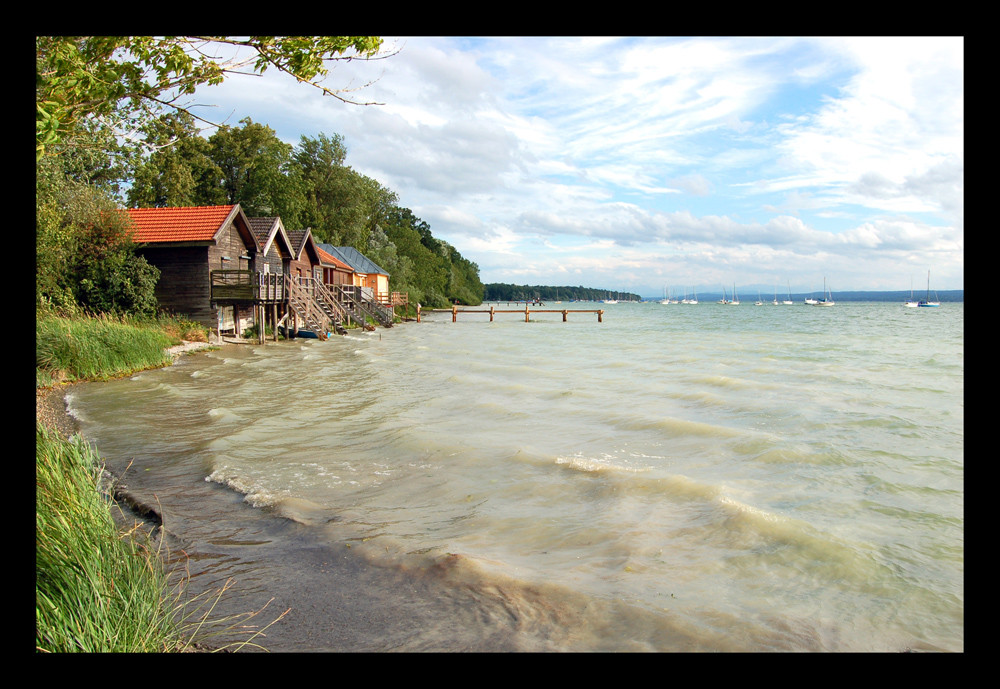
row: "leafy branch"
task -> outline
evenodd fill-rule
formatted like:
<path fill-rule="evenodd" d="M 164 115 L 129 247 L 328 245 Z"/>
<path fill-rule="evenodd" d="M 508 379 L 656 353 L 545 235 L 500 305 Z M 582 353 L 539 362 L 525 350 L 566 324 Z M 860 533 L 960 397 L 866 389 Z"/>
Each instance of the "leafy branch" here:
<path fill-rule="evenodd" d="M 382 45 L 382 38 L 319 36 L 291 37 L 256 36 L 237 38 L 222 36 L 38 36 L 36 40 L 36 156 L 40 158 L 58 144 L 70 142 L 83 121 L 93 117 L 105 122 L 142 123 L 151 119 L 164 107 L 186 112 L 209 125 L 217 125 L 191 113 L 189 107 L 178 103 L 182 96 L 194 94 L 198 86 L 219 84 L 232 74 L 263 74 L 270 66 L 345 103 L 363 104 L 341 95 L 351 90 L 329 88 L 318 81 L 328 75 L 330 61 L 376 58 Z M 247 49 L 252 53 L 250 57 L 223 57 L 217 49 L 223 46 Z"/>

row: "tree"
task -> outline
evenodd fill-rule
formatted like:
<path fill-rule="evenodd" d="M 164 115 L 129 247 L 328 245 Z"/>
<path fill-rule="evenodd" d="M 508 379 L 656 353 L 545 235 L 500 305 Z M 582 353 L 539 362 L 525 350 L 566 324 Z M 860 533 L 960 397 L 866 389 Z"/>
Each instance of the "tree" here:
<path fill-rule="evenodd" d="M 208 141 L 208 155 L 221 174 L 221 186 L 225 196 L 223 203 L 240 203 L 249 216 L 280 216 L 287 227 L 293 228 L 299 225 L 302 201 L 296 179 L 288 175 L 293 147 L 279 140 L 273 129 L 246 118 L 241 121 L 242 127 L 221 127 Z"/>
<path fill-rule="evenodd" d="M 245 72 L 260 74 L 273 67 L 342 101 L 354 102 L 345 96 L 346 90 L 326 88 L 319 78 L 328 75 L 327 61 L 374 58 L 378 53 L 383 39 L 370 36 L 316 36 L 294 37 L 255 36 L 240 39 L 223 36 L 37 36 L 36 41 L 36 157 L 40 157 L 58 144 L 72 145 L 80 128 L 91 118 L 96 118 L 122 135 L 134 132 L 165 109 L 188 111 L 181 98 L 193 94 L 199 86 L 220 84 L 230 74 Z M 221 58 L 227 47 L 241 49 L 251 57 Z"/>
<path fill-rule="evenodd" d="M 38 165 L 36 180 L 36 305 L 49 304 L 69 310 L 81 307 L 92 311 L 152 315 L 158 306 L 153 291 L 160 272 L 143 258 L 135 255 L 130 237 L 131 221 L 117 210 L 117 204 L 110 194 L 95 187 L 72 179 L 60 168 L 61 158 L 51 158 Z"/>
<path fill-rule="evenodd" d="M 221 184 L 223 173 L 211 157 L 209 142 L 198 134 L 194 119 L 189 113 L 178 112 L 164 115 L 151 122 L 146 129 L 146 141 L 155 150 L 137 166 L 132 184 L 127 195 L 130 207 L 156 207 L 224 204 L 226 197 Z"/>

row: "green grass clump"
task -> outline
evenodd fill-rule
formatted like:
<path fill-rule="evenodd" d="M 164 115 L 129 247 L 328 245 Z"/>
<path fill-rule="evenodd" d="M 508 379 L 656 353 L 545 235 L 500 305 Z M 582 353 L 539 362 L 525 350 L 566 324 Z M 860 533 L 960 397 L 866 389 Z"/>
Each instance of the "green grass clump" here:
<path fill-rule="evenodd" d="M 142 322 L 114 316 L 69 317 L 52 314 L 40 314 L 36 319 L 36 385 L 45 386 L 65 381 L 84 380 L 106 380 L 131 374 L 137 371 L 168 365 L 172 360 L 164 350 L 180 342 L 180 338 L 169 333 L 160 321 Z"/>
<path fill-rule="evenodd" d="M 157 652 L 181 649 L 184 645 L 176 608 L 170 599 L 167 578 L 157 553 L 150 548 L 148 535 L 134 532 L 120 533 L 110 510 L 110 500 L 99 490 L 100 466 L 96 453 L 79 436 L 67 441 L 36 422 L 36 650 L 43 652 Z"/>

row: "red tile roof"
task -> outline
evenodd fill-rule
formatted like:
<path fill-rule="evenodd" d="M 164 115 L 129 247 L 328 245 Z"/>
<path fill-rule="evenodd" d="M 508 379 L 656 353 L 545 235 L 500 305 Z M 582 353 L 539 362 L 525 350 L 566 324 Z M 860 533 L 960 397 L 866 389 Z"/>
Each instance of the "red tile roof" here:
<path fill-rule="evenodd" d="M 127 212 L 134 222 L 133 240 L 138 243 L 197 241 L 211 241 L 234 209 L 235 205 L 217 206 L 149 208 L 128 209 Z"/>

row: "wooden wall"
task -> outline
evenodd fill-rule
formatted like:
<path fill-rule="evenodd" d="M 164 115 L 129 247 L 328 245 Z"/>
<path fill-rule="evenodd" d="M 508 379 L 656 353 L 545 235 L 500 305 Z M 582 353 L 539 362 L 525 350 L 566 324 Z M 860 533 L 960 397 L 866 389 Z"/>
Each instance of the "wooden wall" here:
<path fill-rule="evenodd" d="M 160 246 L 153 244 L 140 247 L 137 252 L 162 271 L 154 291 L 160 307 L 173 313 L 186 316 L 211 328 L 218 327 L 218 314 L 211 302 L 210 269 L 249 269 L 248 249 L 238 231 L 230 224 L 221 234 L 217 245 L 186 246 L 182 245 Z"/>
<path fill-rule="evenodd" d="M 211 291 L 208 259 L 209 249 L 206 245 L 198 247 L 176 247 L 166 248 L 146 247 L 139 250 L 149 263 L 160 269 L 160 276 L 155 289 L 155 294 L 160 308 L 179 315 L 183 315 L 207 326 L 216 327 L 216 314 L 210 303 Z"/>

